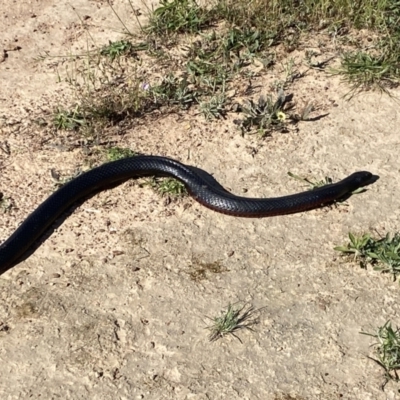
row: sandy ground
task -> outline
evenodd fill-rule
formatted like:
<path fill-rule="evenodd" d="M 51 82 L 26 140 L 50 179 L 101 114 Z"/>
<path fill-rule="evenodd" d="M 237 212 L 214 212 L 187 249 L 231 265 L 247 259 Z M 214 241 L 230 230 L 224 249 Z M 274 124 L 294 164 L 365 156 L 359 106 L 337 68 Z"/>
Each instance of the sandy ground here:
<path fill-rule="evenodd" d="M 262 219 L 234 218 L 211 212 L 189 198 L 167 203 L 149 188 L 130 181 L 112 190 L 104 191 L 81 205 L 28 259 L 0 277 L 0 398 L 5 399 L 287 399 L 398 399 L 399 386 L 391 382 L 381 392 L 382 372 L 367 356 L 373 356 L 372 339 L 359 331 L 373 331 L 390 319 L 396 324 L 400 299 L 398 283 L 376 272 L 363 270 L 337 256 L 332 247 L 346 242 L 348 232 L 376 231 L 382 234 L 399 230 L 400 181 L 398 157 L 400 116 L 398 103 L 384 94 L 365 93 L 348 102 L 342 97 L 349 89 L 322 72 L 312 71 L 290 88 L 299 103 L 312 99 L 321 107 L 315 115 L 329 113 L 324 119 L 300 123 L 297 129 L 262 141 L 254 136 L 242 137 L 229 117 L 225 122 L 210 123 L 192 113 L 162 117 L 110 137 L 120 146 L 149 154 L 164 154 L 204 169 L 234 193 L 258 197 L 295 193 L 304 188 L 286 175 L 288 170 L 301 175 L 328 176 L 338 180 L 357 170 L 368 170 L 380 177 L 365 193 L 351 197 L 347 204 L 294 215 Z M 71 90 L 56 79 L 63 63 L 58 59 L 35 62 L 40 53 L 67 54 L 84 48 L 87 38 L 78 16 L 89 16 L 85 20 L 98 45 L 120 38 L 121 25 L 104 1 L 73 0 L 69 3 L 46 0 L 21 1 L 3 0 L 0 21 L 0 50 L 6 50 L 0 64 L 0 190 L 12 203 L 11 211 L 0 214 L 0 241 L 5 240 L 28 214 L 55 189 L 50 172 L 51 168 L 68 177 L 85 164 L 85 155 L 79 147 L 63 152 L 57 135 L 44 136 L 37 120 L 48 115 Z M 255 331 L 239 331 L 242 343 L 230 336 L 210 344 L 205 327 L 225 306 L 238 300 L 262 309 Z M 193 280 L 193 272 L 214 261 L 223 266 L 220 273 L 207 272 L 204 280 Z M 114 5 L 125 20 L 134 20 L 127 2 L 114 1 Z"/>

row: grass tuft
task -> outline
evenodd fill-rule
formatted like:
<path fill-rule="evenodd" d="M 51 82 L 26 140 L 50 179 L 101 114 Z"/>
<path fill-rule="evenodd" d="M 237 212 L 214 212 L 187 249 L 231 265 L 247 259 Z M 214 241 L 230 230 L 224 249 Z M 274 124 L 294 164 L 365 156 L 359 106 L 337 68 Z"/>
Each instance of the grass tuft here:
<path fill-rule="evenodd" d="M 173 178 L 162 178 L 154 177 L 147 181 L 146 185 L 152 187 L 155 191 L 161 195 L 170 197 L 175 198 L 186 196 L 188 193 L 185 185 L 181 182 Z"/>
<path fill-rule="evenodd" d="M 57 108 L 54 113 L 53 118 L 53 124 L 57 130 L 76 130 L 82 127 L 87 123 L 84 116 L 80 110 L 79 107 L 75 107 L 72 111 L 68 111 L 61 108 Z"/>
<path fill-rule="evenodd" d="M 340 69 L 334 70 L 332 72 L 342 76 L 342 80 L 346 82 L 351 87 L 350 96 L 363 90 L 369 90 L 375 88 L 377 88 L 387 93 L 387 87 L 392 87 L 397 84 L 400 71 L 400 66 L 392 62 L 383 55 L 375 56 L 358 50 L 357 52 L 345 53 L 342 57 Z"/>
<path fill-rule="evenodd" d="M 346 245 L 333 248 L 345 254 L 354 254 L 354 261 L 359 261 L 361 267 L 365 269 L 368 265 L 372 265 L 373 269 L 385 273 L 390 273 L 395 281 L 400 274 L 400 234 L 396 232 L 393 236 L 388 233 L 385 237 L 378 239 L 373 238 L 369 233 L 358 236 L 349 233 L 350 242 Z"/>
<path fill-rule="evenodd" d="M 374 344 L 378 358 L 374 358 L 368 357 L 384 369 L 385 373 L 385 381 L 381 389 L 391 380 L 398 382 L 400 381 L 397 371 L 400 369 L 400 329 L 398 326 L 395 330 L 392 326 L 390 321 L 387 321 L 383 326 L 378 328 L 377 332 L 374 334 L 362 332 L 360 333 L 377 338 L 377 343 Z"/>
<path fill-rule="evenodd" d="M 114 161 L 130 157 L 137 155 L 134 151 L 129 148 L 113 147 L 112 147 L 106 150 L 107 161 Z"/>
<path fill-rule="evenodd" d="M 249 305 L 237 306 L 229 304 L 226 310 L 221 312 L 220 316 L 212 318 L 213 322 L 211 326 L 205 327 L 211 331 L 209 337 L 209 341 L 215 341 L 227 335 L 232 335 L 242 343 L 241 339 L 236 334 L 237 331 L 241 329 L 247 329 L 253 331 L 252 326 L 259 323 L 259 319 L 258 310 L 255 310 L 254 307 Z"/>

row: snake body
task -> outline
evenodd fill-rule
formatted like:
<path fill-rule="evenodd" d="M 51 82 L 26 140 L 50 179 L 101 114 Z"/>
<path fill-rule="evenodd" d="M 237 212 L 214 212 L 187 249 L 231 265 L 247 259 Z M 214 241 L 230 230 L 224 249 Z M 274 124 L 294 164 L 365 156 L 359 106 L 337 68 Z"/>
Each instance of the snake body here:
<path fill-rule="evenodd" d="M 18 263 L 21 258 L 55 221 L 60 216 L 77 201 L 108 186 L 121 182 L 133 177 L 154 176 L 167 176 L 175 178 L 183 183 L 192 197 L 204 206 L 221 213 L 241 217 L 264 217 L 294 213 L 311 209 L 333 202 L 367 183 L 372 177 L 372 173 L 364 171 L 354 173 L 338 183 L 327 185 L 314 190 L 292 195 L 275 198 L 266 198 L 262 199 L 241 197 L 233 195 L 217 184 L 213 184 L 207 179 L 195 168 L 166 157 L 141 155 L 111 162 L 93 169 L 79 176 L 66 184 L 50 196 L 30 214 L 10 237 L 0 245 L 0 275 Z"/>

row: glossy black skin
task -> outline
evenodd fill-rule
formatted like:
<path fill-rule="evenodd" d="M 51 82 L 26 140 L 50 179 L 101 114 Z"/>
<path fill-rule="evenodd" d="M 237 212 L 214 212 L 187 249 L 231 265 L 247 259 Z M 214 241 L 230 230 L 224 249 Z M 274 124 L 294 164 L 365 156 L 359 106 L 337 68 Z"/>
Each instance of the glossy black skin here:
<path fill-rule="evenodd" d="M 218 183 L 204 177 L 205 172 L 191 166 L 187 166 L 169 158 L 157 156 L 147 156 L 143 155 L 124 159 L 109 163 L 93 169 L 83 174 L 69 182 L 53 194 L 31 213 L 12 235 L 0 246 L 0 275 L 18 263 L 22 257 L 62 214 L 78 201 L 111 185 L 122 182 L 130 178 L 148 176 L 169 176 L 177 179 L 184 183 L 191 196 L 205 206 L 218 212 L 239 217 L 264 217 L 294 213 L 316 208 L 341 198 L 369 182 L 373 175 L 369 172 L 356 172 L 338 183 L 327 185 L 317 189 L 297 194 L 275 198 L 260 199 L 235 196 L 224 189 Z"/>

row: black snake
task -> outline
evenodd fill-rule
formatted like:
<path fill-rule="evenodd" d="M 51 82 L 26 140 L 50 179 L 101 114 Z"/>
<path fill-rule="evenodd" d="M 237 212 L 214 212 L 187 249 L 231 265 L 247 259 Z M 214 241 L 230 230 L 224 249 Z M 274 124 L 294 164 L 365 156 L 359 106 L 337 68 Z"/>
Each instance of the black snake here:
<path fill-rule="evenodd" d="M 372 174 L 366 171 L 356 172 L 339 182 L 301 193 L 282 197 L 260 199 L 235 196 L 224 189 L 216 181 L 214 185 L 210 179 L 205 179 L 200 170 L 165 157 L 141 155 L 112 162 L 93 169 L 81 175 L 69 182 L 49 197 L 25 219 L 17 229 L 5 242 L 0 245 L 0 275 L 18 263 L 22 257 L 56 220 L 63 213 L 77 201 L 108 186 L 121 182 L 133 177 L 152 176 L 168 176 L 176 178 L 184 184 L 192 197 L 204 206 L 221 213 L 242 217 L 264 217 L 287 214 L 313 209 L 341 198 L 367 183 L 371 180 Z"/>

